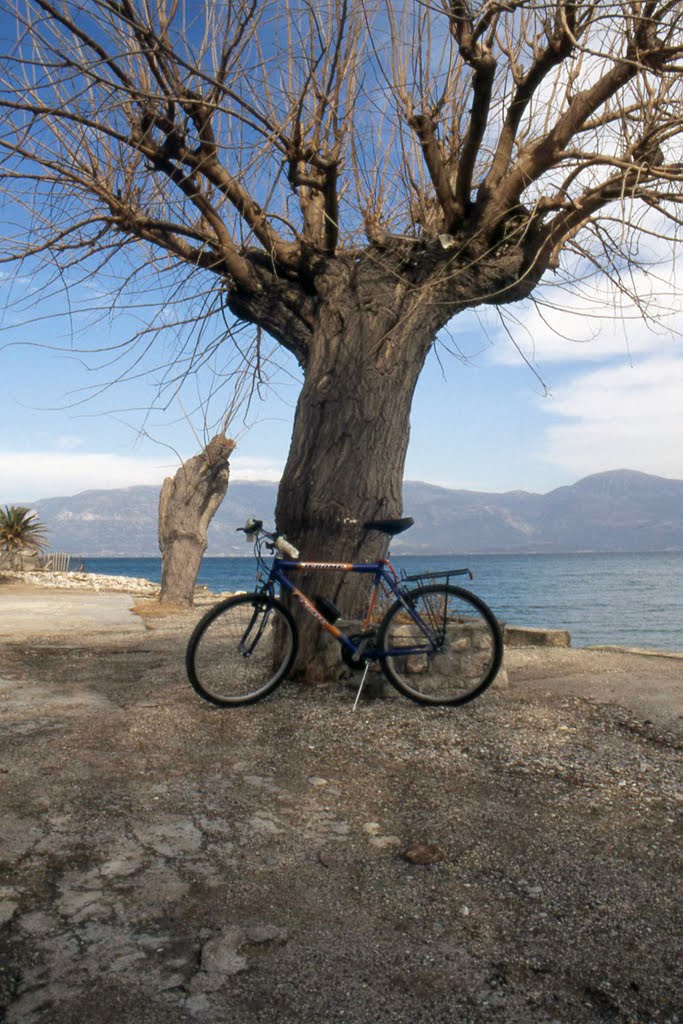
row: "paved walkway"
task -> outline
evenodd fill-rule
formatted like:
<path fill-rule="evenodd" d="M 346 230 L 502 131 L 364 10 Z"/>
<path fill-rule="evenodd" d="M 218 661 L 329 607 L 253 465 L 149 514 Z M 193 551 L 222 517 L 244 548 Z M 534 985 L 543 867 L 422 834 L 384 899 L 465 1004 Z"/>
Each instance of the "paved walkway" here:
<path fill-rule="evenodd" d="M 0 638 L 12 639 L 84 632 L 144 632 L 145 627 L 140 617 L 130 612 L 135 599 L 128 594 L 117 592 L 97 592 L 81 590 L 48 590 L 29 585 L 0 586 Z"/>
<path fill-rule="evenodd" d="M 587 699 L 592 702 L 622 707 L 638 717 L 655 721 L 668 728 L 679 730 L 683 727 L 683 660 L 680 654 L 660 652 L 635 652 L 622 649 L 595 649 L 529 648 L 507 651 L 506 659 L 511 686 L 527 694 L 570 695 Z"/>

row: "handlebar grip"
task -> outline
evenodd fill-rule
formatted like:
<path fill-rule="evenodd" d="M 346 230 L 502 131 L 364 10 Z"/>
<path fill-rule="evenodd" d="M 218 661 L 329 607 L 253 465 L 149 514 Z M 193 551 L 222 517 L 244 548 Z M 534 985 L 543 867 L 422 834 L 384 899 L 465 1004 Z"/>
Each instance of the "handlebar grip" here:
<path fill-rule="evenodd" d="M 294 560 L 297 560 L 299 556 L 299 551 L 282 536 L 278 536 L 275 541 L 274 547 L 279 552 Z"/>
<path fill-rule="evenodd" d="M 251 518 L 248 518 L 244 527 L 237 528 L 235 532 L 243 532 L 248 535 L 254 533 L 263 527 L 263 521 Z"/>

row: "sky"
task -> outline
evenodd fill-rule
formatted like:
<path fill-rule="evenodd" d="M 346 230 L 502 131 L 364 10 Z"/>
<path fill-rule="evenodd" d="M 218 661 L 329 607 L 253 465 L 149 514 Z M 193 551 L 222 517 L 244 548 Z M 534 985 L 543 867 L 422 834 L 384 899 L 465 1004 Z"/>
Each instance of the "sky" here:
<path fill-rule="evenodd" d="M 505 327 L 492 310 L 460 314 L 440 337 L 422 375 L 415 397 L 405 477 L 448 487 L 498 492 L 518 489 L 543 493 L 599 471 L 626 468 L 673 478 L 683 478 L 683 341 L 675 335 L 682 302 L 674 290 L 675 265 L 665 258 L 657 268 L 634 283 L 640 296 L 657 291 L 663 326 L 653 331 L 627 301 L 617 310 L 603 283 L 570 298 L 550 281 L 541 289 L 542 309 L 529 302 L 507 307 Z M 156 398 L 152 357 L 138 368 L 138 379 L 107 386 L 117 374 L 117 366 L 98 366 L 106 357 L 86 356 L 70 350 L 75 343 L 69 330 L 65 297 L 47 297 L 40 279 L 0 275 L 0 504 L 30 502 L 95 489 L 159 483 L 201 447 L 203 424 L 188 390 L 166 408 L 145 412 Z M 232 480 L 278 480 L 286 458 L 300 376 L 293 361 L 283 363 L 263 401 L 254 400 L 245 423 L 241 413 L 230 426 L 239 444 L 231 460 Z M 124 315 L 80 329 L 77 345 L 102 349 L 121 340 L 130 326 Z M 207 377 L 187 385 L 190 392 L 206 389 Z M 153 353 L 158 361 L 162 337 Z M 102 392 L 84 401 L 99 386 Z"/>
<path fill-rule="evenodd" d="M 503 324 L 495 311 L 464 312 L 442 333 L 420 379 L 414 401 L 405 477 L 448 487 L 498 492 L 517 489 L 544 493 L 596 472 L 622 468 L 683 479 L 683 339 L 679 335 L 683 312 L 672 254 L 653 243 L 650 272 L 639 272 L 631 285 L 644 298 L 658 295 L 659 325 L 652 329 L 625 298 L 619 306 L 601 283 L 570 297 L 549 276 L 537 293 L 543 307 L 527 302 L 507 307 Z M 159 483 L 204 444 L 202 415 L 197 413 L 193 381 L 165 408 L 149 410 L 157 396 L 157 362 L 172 358 L 174 340 L 160 337 L 151 354 L 138 365 L 136 379 L 113 382 L 122 368 L 106 354 L 145 322 L 143 308 L 110 317 L 83 317 L 83 296 L 54 293 L 29 267 L 16 274 L 0 263 L 0 504 L 23 503 L 93 489 Z M 229 428 L 239 441 L 231 461 L 232 480 L 278 480 L 285 462 L 301 375 L 293 361 L 283 357 L 269 389 L 251 405 L 246 422 L 237 417 Z M 107 308 L 106 286 L 90 283 L 95 307 Z M 210 391 L 211 364 L 195 384 L 199 394 Z M 101 350 L 100 356 L 78 353 L 78 348 Z M 214 414 L 225 393 L 214 396 Z"/>

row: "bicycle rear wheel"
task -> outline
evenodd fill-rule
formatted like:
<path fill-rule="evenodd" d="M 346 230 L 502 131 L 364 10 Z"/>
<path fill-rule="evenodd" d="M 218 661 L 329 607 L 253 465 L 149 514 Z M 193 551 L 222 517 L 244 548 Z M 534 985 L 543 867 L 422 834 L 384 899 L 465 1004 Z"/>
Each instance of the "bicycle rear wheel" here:
<path fill-rule="evenodd" d="M 297 647 L 296 627 L 289 611 L 276 599 L 255 592 L 229 598 L 210 609 L 195 627 L 188 644 L 186 655 L 186 667 L 189 680 L 199 695 L 213 704 L 224 707 L 252 703 L 268 695 L 282 682 L 293 663 Z"/>
<path fill-rule="evenodd" d="M 445 584 L 436 584 L 417 588 L 404 595 L 404 602 L 398 601 L 391 607 L 380 625 L 378 647 L 381 653 L 380 662 L 387 678 L 405 696 L 420 703 L 432 705 L 461 705 L 476 698 L 492 683 L 500 667 L 503 654 L 502 632 L 496 618 L 483 601 L 466 590 Z"/>

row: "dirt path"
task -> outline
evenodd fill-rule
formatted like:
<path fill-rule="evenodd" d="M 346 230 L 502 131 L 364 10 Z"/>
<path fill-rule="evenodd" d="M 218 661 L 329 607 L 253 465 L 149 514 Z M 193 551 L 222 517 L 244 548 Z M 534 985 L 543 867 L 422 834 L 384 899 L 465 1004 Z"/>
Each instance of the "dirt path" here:
<path fill-rule="evenodd" d="M 140 636 L 103 636 L 57 645 L 34 640 L 0 646 L 2 839 L 0 843 L 0 999 L 8 1024 L 71 1024 L 78 1020 L 109 1024 L 202 1024 L 321 1021 L 469 1024 L 591 1024 L 604 1021 L 673 1024 L 680 1019 L 679 851 L 674 830 L 680 803 L 681 705 L 598 704 L 579 695 L 590 685 L 613 700 L 626 691 L 620 680 L 638 678 L 637 691 L 676 693 L 681 662 L 569 651 L 511 652 L 510 686 L 456 712 L 424 710 L 401 699 L 363 703 L 352 715 L 352 696 L 341 683 L 304 690 L 285 685 L 269 702 L 225 713 L 202 703 L 184 682 L 182 654 L 188 623 L 163 623 Z M 418 842 L 434 844 L 443 858 L 430 865 L 409 863 L 403 853 Z"/>

